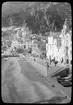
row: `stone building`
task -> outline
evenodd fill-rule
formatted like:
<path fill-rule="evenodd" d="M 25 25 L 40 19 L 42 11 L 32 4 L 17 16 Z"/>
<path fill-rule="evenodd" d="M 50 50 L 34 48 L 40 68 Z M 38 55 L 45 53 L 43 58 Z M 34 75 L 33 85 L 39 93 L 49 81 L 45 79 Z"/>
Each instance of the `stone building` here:
<path fill-rule="evenodd" d="M 32 40 L 32 54 L 34 54 L 40 56 L 40 52 L 38 46 L 37 40 Z"/>

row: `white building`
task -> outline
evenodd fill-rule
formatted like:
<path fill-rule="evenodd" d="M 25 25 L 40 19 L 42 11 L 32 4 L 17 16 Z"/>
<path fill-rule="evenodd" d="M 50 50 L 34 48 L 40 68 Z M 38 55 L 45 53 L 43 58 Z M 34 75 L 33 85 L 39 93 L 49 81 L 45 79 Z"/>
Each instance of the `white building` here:
<path fill-rule="evenodd" d="M 46 54 L 48 59 L 50 59 L 51 56 L 51 59 L 54 59 L 55 56 L 55 59 L 59 61 L 59 52 L 57 46 L 57 39 L 54 39 L 53 36 L 49 36 L 51 37 L 48 37 L 48 43 L 46 45 Z"/>
<path fill-rule="evenodd" d="M 60 38 L 61 42 L 61 46 L 58 48 L 57 46 L 58 42 L 56 37 L 55 40 L 53 35 L 50 35 L 48 38 L 48 43 L 46 45 L 46 54 L 48 59 L 50 59 L 50 56 L 52 60 L 55 56 L 55 58 L 57 61 L 61 61 L 63 57 L 64 62 L 66 62 L 67 57 L 69 59 L 69 63 L 72 59 L 72 45 L 71 36 L 71 32 L 67 32 L 67 20 L 65 20 L 65 24 L 64 22 L 63 28 L 60 35 L 58 39 Z M 51 32 L 51 34 L 52 34 L 52 33 Z"/>
<path fill-rule="evenodd" d="M 48 60 L 49 58 L 49 57 L 53 55 L 53 50 L 52 52 L 53 48 L 52 50 L 53 46 L 53 37 L 51 36 L 49 37 L 48 38 L 48 43 L 46 45 L 46 53 Z"/>
<path fill-rule="evenodd" d="M 60 34 L 61 40 L 61 46 L 60 50 L 61 56 L 64 60 L 65 63 L 67 58 L 68 60 L 69 58 L 69 63 L 72 58 L 72 53 L 71 55 L 72 49 L 72 45 L 71 36 L 71 32 L 67 32 L 67 23 L 66 19 L 62 30 L 61 36 Z"/>
<path fill-rule="evenodd" d="M 68 54 L 69 64 L 72 59 L 72 43 L 71 39 L 72 41 L 71 37 L 71 33 L 67 33 L 66 36 L 66 45 L 68 48 Z"/>
<path fill-rule="evenodd" d="M 59 52 L 57 46 L 57 41 L 58 40 L 54 39 L 53 48 L 53 59 L 55 57 L 56 60 L 59 61 Z"/>

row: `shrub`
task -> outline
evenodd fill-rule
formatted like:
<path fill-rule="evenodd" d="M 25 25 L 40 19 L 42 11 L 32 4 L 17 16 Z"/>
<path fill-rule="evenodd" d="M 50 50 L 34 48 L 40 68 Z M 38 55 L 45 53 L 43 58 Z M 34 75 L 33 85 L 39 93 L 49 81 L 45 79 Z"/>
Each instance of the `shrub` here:
<path fill-rule="evenodd" d="M 17 51 L 16 52 L 20 53 L 24 53 L 24 49 L 20 48 L 19 48 L 15 50 Z"/>

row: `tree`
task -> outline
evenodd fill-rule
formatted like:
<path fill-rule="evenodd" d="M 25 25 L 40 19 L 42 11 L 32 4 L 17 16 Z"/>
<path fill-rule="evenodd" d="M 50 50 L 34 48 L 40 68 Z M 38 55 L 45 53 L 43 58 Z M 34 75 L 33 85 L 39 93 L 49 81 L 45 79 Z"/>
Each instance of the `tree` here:
<path fill-rule="evenodd" d="M 52 25 L 54 19 L 54 26 L 56 26 L 57 31 L 60 30 L 60 32 L 64 23 L 65 18 L 68 18 L 70 28 L 71 26 L 72 28 L 72 21 L 71 23 L 72 19 L 71 12 L 71 7 L 69 3 L 65 3 L 53 2 L 55 3 L 51 2 L 37 2 L 33 3 L 25 9 L 25 11 L 21 9 L 21 11 L 19 11 L 16 13 L 14 13 L 8 16 L 5 17 L 7 18 L 3 18 L 2 24 L 5 24 L 3 23 L 7 24 L 8 20 L 9 21 L 11 20 L 9 19 L 12 15 L 15 20 L 14 23 L 17 23 L 17 26 L 21 25 L 20 26 L 24 25 L 23 24 L 24 19 L 25 21 L 26 22 L 28 27 L 30 28 L 28 29 L 31 29 L 33 33 L 39 33 L 43 31 L 45 34 L 45 31 L 50 31 L 52 27 L 51 25 Z M 44 30 L 39 27 L 43 26 L 44 28 Z"/>

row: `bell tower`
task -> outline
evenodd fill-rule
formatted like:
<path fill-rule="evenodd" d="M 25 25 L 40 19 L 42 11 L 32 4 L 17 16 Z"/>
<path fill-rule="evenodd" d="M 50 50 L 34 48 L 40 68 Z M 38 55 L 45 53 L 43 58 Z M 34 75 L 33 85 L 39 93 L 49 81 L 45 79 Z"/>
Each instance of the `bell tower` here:
<path fill-rule="evenodd" d="M 65 19 L 65 20 L 62 31 L 62 35 L 65 36 L 67 31 L 67 19 Z"/>

